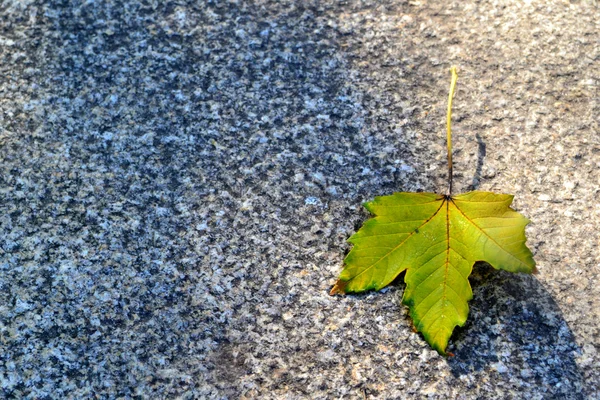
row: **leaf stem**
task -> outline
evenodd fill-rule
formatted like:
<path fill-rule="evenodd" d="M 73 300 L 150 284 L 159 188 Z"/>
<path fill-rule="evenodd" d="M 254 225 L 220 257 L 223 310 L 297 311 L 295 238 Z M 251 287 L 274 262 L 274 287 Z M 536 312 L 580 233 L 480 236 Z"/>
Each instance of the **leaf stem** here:
<path fill-rule="evenodd" d="M 448 101 L 447 120 L 447 147 L 448 169 L 448 189 L 447 196 L 452 196 L 453 167 L 452 160 L 452 134 L 451 130 L 452 108 L 452 101 L 455 93 L 455 89 L 458 77 L 456 67 L 452 66 L 450 70 L 452 76 L 451 79 L 450 89 Z"/>

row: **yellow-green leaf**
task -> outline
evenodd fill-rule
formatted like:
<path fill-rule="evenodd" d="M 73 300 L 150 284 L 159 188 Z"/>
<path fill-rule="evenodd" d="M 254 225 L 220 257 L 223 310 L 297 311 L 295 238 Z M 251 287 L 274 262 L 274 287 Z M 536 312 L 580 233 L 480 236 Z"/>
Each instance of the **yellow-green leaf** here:
<path fill-rule="evenodd" d="M 455 326 L 463 326 L 468 316 L 468 301 L 473 297 L 468 278 L 476 261 L 486 261 L 494 267 L 512 272 L 534 272 L 535 266 L 531 251 L 526 247 L 524 228 L 530 221 L 509 207 L 514 196 L 509 195 L 475 191 L 459 195 L 447 196 L 430 193 L 398 193 L 388 196 L 377 197 L 364 205 L 375 217 L 367 221 L 360 230 L 349 239 L 354 246 L 344 261 L 345 266 L 330 294 L 359 292 L 371 289 L 378 290 L 392 282 L 402 271 L 406 270 L 403 303 L 408 306 L 416 329 L 421 332 L 429 344 L 441 354 L 445 354 L 446 346 Z"/>

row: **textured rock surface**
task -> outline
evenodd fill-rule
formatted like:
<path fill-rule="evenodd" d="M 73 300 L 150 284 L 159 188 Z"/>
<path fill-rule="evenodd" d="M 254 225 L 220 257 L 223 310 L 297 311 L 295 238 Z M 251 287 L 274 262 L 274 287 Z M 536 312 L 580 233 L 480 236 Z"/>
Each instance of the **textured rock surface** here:
<path fill-rule="evenodd" d="M 0 5 L 0 344 L 0 397 L 7 398 L 323 398 L 529 398 L 598 398 L 600 394 L 600 258 L 599 254 L 600 110 L 600 11 L 592 1 L 465 2 L 383 1 L 10 1 Z M 534 221 L 526 231 L 540 271 L 536 276 L 509 275 L 481 266 L 471 278 L 475 295 L 468 324 L 454 335 L 448 348 L 456 357 L 442 359 L 414 332 L 399 299 L 404 287 L 400 282 L 378 293 L 341 297 L 328 296 L 348 246 L 344 241 L 367 216 L 360 202 L 395 191 L 445 190 L 444 118 L 450 64 L 459 65 L 460 77 L 455 106 L 456 190 L 475 188 L 516 194 L 515 207 Z"/>

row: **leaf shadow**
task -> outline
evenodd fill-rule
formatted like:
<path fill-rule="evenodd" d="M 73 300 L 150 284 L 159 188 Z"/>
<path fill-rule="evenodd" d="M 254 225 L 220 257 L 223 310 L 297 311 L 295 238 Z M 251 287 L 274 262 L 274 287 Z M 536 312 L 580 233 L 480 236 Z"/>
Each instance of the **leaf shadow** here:
<path fill-rule="evenodd" d="M 477 132 L 476 138 L 478 145 L 478 151 L 477 164 L 475 172 L 473 176 L 471 185 L 469 186 L 469 190 L 476 190 L 479 188 L 482 176 L 482 170 L 484 162 L 486 155 L 486 145 L 481 136 Z"/>
<path fill-rule="evenodd" d="M 553 398 L 582 398 L 583 377 L 574 358 L 580 351 L 574 336 L 552 296 L 533 275 L 515 274 L 496 270 L 487 263 L 476 263 L 470 278 L 474 296 L 470 304 L 470 315 L 464 327 L 456 329 L 447 349 L 455 355 L 447 360 L 453 375 L 457 378 L 482 375 L 493 375 L 496 382 L 518 379 L 525 385 L 534 385 Z"/>

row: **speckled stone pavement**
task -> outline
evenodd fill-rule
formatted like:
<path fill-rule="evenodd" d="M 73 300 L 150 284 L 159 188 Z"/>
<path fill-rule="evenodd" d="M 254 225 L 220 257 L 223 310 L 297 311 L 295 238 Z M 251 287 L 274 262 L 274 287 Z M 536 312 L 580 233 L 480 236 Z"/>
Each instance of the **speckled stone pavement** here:
<path fill-rule="evenodd" d="M 162 1 L 5 0 L 0 7 L 0 399 L 424 399 L 600 399 L 600 205 L 600 7 L 593 1 L 332 1 Z M 377 293 L 340 297 L 327 295 L 349 248 L 345 241 L 368 216 L 361 202 L 396 191 L 445 191 L 444 121 L 450 64 L 461 71 L 455 105 L 455 185 L 458 192 L 474 188 L 515 194 L 515 208 L 533 220 L 526 233 L 540 270 L 536 276 L 513 275 L 477 265 L 471 280 L 475 295 L 467 325 L 455 332 L 448 349 L 456 355 L 448 360 L 436 354 L 413 329 L 400 300 L 404 287 L 400 281 Z"/>

